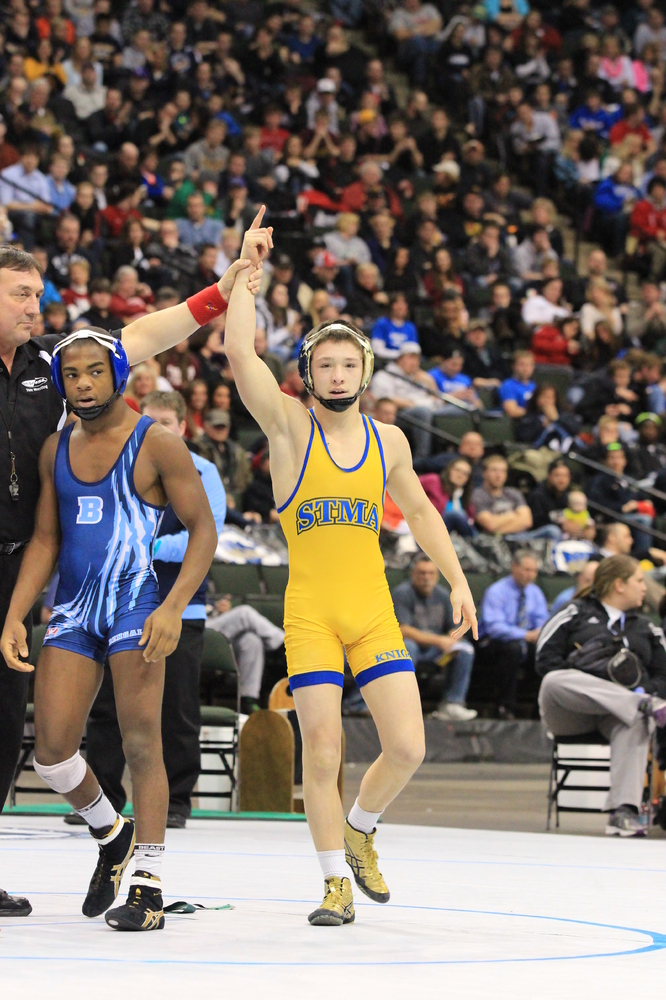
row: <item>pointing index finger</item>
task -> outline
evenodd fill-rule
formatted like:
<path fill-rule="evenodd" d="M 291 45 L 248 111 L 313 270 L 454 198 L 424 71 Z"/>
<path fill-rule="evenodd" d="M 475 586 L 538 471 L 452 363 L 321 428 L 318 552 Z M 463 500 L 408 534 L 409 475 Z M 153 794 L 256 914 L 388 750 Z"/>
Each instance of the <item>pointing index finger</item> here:
<path fill-rule="evenodd" d="M 266 210 L 266 206 L 262 204 L 249 229 L 257 229 L 261 228 L 261 224 Z"/>

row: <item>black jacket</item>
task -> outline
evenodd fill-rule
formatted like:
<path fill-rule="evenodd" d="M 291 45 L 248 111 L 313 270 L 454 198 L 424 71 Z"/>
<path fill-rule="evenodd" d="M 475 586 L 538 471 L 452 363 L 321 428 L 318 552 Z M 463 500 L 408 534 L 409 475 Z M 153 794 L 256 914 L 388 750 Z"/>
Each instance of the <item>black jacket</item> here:
<path fill-rule="evenodd" d="M 597 598 L 590 596 L 572 601 L 556 614 L 543 626 L 536 648 L 536 671 L 542 677 L 554 670 L 568 669 L 567 656 L 592 638 L 607 634 L 608 616 L 602 604 Z M 630 648 L 639 658 L 644 669 L 644 688 L 649 693 L 654 693 L 662 697 L 666 696 L 666 646 L 663 630 L 637 610 L 626 611 L 623 633 L 617 621 L 614 631 L 625 636 Z"/>

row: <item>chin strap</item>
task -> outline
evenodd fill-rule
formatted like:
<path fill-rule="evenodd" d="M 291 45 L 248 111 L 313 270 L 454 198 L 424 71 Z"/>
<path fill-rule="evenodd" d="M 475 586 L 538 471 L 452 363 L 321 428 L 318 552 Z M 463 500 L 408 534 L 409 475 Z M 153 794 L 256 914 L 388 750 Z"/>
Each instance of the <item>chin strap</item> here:
<path fill-rule="evenodd" d="M 324 407 L 334 412 L 343 412 L 349 408 L 357 399 L 361 393 L 359 392 L 352 396 L 348 397 L 343 397 L 338 399 L 334 398 L 323 398 L 313 393 L 315 399 Z"/>
<path fill-rule="evenodd" d="M 119 391 L 117 389 L 105 403 L 95 407 L 81 408 L 70 406 L 71 411 L 82 420 L 89 421 L 96 419 L 106 411 L 119 395 Z"/>

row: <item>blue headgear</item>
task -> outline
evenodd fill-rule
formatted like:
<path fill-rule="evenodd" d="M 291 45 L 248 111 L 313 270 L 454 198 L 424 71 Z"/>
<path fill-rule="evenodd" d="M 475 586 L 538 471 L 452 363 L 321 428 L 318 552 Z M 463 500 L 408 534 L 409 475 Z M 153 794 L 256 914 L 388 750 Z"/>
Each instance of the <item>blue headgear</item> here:
<path fill-rule="evenodd" d="M 322 322 L 306 335 L 300 347 L 298 358 L 298 370 L 301 378 L 309 394 L 314 396 L 324 407 L 335 412 L 342 412 L 352 405 L 359 396 L 365 391 L 373 374 L 374 362 L 374 355 L 369 340 L 363 333 L 350 323 L 340 320 Z M 315 394 L 311 370 L 311 358 L 314 349 L 323 336 L 334 331 L 343 331 L 356 341 L 361 349 L 363 357 L 363 371 L 359 390 L 355 395 L 341 398 L 323 398 Z"/>
<path fill-rule="evenodd" d="M 93 339 L 109 351 L 114 388 L 114 392 L 105 403 L 95 407 L 81 408 L 70 406 L 75 415 L 85 420 L 91 420 L 99 417 L 125 389 L 130 370 L 130 365 L 124 348 L 121 341 L 108 334 L 88 329 L 72 333 L 57 344 L 53 351 L 51 362 L 51 375 L 53 383 L 61 396 L 66 400 L 66 395 L 62 373 L 60 353 L 65 348 L 79 340 Z"/>

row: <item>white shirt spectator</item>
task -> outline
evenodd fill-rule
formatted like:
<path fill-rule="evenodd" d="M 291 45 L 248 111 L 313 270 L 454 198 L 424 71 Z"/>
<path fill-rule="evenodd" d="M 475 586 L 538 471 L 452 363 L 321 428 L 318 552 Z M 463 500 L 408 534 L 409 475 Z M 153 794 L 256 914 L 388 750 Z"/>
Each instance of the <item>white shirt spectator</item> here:
<path fill-rule="evenodd" d="M 426 407 L 433 410 L 441 408 L 442 403 L 435 397 L 431 395 L 415 382 L 405 381 L 409 377 L 393 360 L 383 369 L 375 373 L 370 384 L 370 390 L 375 399 L 387 398 L 392 399 L 397 398 L 411 401 L 412 407 Z"/>
<path fill-rule="evenodd" d="M 71 101 L 74 106 L 77 118 L 82 120 L 88 117 L 105 106 L 107 89 L 104 85 L 97 84 L 91 89 L 84 86 L 82 82 L 76 85 L 68 85 L 63 92 L 63 96 L 67 99 Z"/>
<path fill-rule="evenodd" d="M 582 307 L 580 317 L 580 326 L 582 334 L 590 338 L 594 339 L 595 335 L 595 327 L 597 323 L 603 320 L 608 320 L 608 316 L 600 310 L 591 302 L 586 302 Z M 610 321 L 612 332 L 617 336 L 621 335 L 623 328 L 623 319 L 619 308 L 616 306 L 611 309 L 611 317 Z"/>
<path fill-rule="evenodd" d="M 425 3 L 421 5 L 416 11 L 410 12 L 399 6 L 393 13 L 389 21 L 389 32 L 394 35 L 396 31 L 406 30 L 419 35 L 418 29 L 423 25 L 425 25 L 434 20 L 439 20 L 441 25 L 441 15 L 434 5 Z"/>
<path fill-rule="evenodd" d="M 346 237 L 340 232 L 334 231 L 327 233 L 324 237 L 324 242 L 328 250 L 332 253 L 344 264 L 358 264 L 371 263 L 371 253 L 365 241 L 358 236 Z"/>
<path fill-rule="evenodd" d="M 521 154 L 529 150 L 529 144 L 540 138 L 542 140 L 538 146 L 538 152 L 557 152 L 561 144 L 560 132 L 556 122 L 548 112 L 533 111 L 531 128 L 527 127 L 524 122 L 518 119 L 511 125 L 510 132 L 516 153 Z"/>
<path fill-rule="evenodd" d="M 524 322 L 530 325 L 539 326 L 553 323 L 556 319 L 565 317 L 570 315 L 570 309 L 560 306 L 554 305 L 542 295 L 537 294 L 528 297 L 525 302 L 522 309 L 522 317 Z"/>

